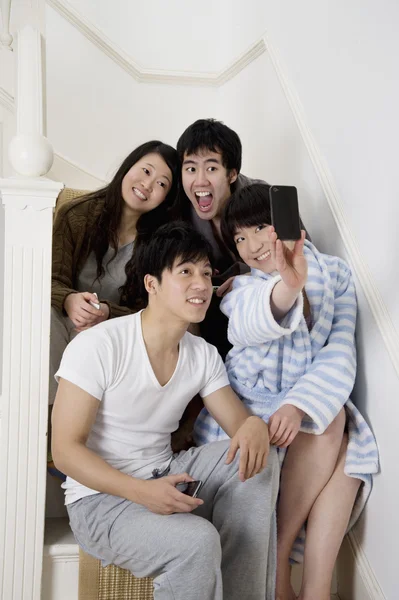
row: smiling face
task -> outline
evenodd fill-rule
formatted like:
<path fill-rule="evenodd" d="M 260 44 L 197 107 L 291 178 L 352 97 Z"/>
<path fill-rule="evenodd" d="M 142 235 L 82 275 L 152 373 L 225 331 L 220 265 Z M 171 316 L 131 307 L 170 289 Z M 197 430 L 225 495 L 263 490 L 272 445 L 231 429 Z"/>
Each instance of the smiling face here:
<path fill-rule="evenodd" d="M 149 296 L 149 304 L 155 307 L 170 319 L 174 318 L 187 324 L 200 322 L 204 319 L 212 297 L 212 269 L 208 259 L 200 259 L 196 262 L 184 262 L 177 257 L 171 269 L 165 269 L 162 274 L 162 278 L 159 282 L 155 276 L 146 275 L 145 283 Z"/>
<path fill-rule="evenodd" d="M 252 268 L 258 269 L 266 273 L 271 273 L 276 269 L 275 262 L 271 255 L 270 232 L 270 225 L 263 224 L 255 226 L 244 226 L 237 229 L 234 236 L 234 242 L 241 258 L 246 264 Z"/>
<path fill-rule="evenodd" d="M 132 166 L 122 180 L 122 196 L 125 203 L 125 208 L 140 214 L 148 212 L 160 205 L 165 199 L 172 185 L 172 173 L 166 163 L 160 155 L 156 153 L 149 153 Z"/>
<path fill-rule="evenodd" d="M 231 193 L 230 186 L 237 178 L 237 173 L 234 169 L 228 173 L 223 164 L 221 153 L 210 151 L 205 149 L 195 154 L 185 154 L 182 167 L 182 182 L 185 193 L 191 202 L 197 214 L 201 219 L 210 220 L 220 217 L 225 204 Z"/>

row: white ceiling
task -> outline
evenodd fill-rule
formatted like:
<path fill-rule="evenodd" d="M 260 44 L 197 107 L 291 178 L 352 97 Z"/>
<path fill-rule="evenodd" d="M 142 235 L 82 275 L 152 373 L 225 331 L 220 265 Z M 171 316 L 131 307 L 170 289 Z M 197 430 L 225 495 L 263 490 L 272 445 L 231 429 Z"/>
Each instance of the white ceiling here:
<path fill-rule="evenodd" d="M 248 0 L 244 3 L 240 0 L 141 0 L 68 0 L 69 4 L 100 30 L 115 44 L 127 53 L 141 68 L 148 69 L 216 73 L 224 69 L 252 44 L 260 38 L 265 28 L 265 21 L 263 14 L 265 2 L 261 0 Z"/>

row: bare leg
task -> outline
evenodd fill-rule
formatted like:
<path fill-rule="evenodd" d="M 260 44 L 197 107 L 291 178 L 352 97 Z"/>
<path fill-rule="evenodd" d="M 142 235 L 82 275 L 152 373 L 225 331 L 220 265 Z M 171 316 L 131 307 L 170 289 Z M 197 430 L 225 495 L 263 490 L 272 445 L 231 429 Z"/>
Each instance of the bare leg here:
<path fill-rule="evenodd" d="M 330 600 L 331 580 L 336 559 L 346 530 L 361 481 L 345 475 L 344 469 L 347 446 L 347 434 L 344 435 L 337 464 L 333 475 L 315 502 L 309 515 L 307 527 L 303 579 L 300 600 Z"/>
<path fill-rule="evenodd" d="M 285 458 L 281 476 L 280 495 L 277 511 L 278 533 L 276 600 L 292 600 L 296 597 L 291 587 L 289 558 L 293 544 L 315 501 L 329 480 L 335 468 L 342 440 L 345 422 L 345 413 L 343 408 L 335 419 L 323 434 L 319 436 L 303 433 L 299 433 L 290 447 Z"/>

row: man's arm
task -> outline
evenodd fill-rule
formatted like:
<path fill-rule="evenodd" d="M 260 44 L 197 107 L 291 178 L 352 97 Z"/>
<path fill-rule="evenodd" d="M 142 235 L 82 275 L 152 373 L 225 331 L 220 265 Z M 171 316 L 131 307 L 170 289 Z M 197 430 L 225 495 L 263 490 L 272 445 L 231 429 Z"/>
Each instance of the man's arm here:
<path fill-rule="evenodd" d="M 54 462 L 58 469 L 82 484 L 97 491 L 123 497 L 135 501 L 136 487 L 139 481 L 113 468 L 104 460 L 89 449 L 85 445 L 96 416 L 100 401 L 72 383 L 62 378 L 60 380 L 52 415 L 52 454 Z"/>
<path fill-rule="evenodd" d="M 226 464 L 231 463 L 240 448 L 239 477 L 243 481 L 255 475 L 265 468 L 269 451 L 269 441 L 268 428 L 265 422 L 258 417 L 251 414 L 237 396 L 230 386 L 225 386 L 203 398 L 204 405 L 223 430 L 232 438 Z"/>
<path fill-rule="evenodd" d="M 60 377 L 59 385 L 52 415 L 52 451 L 54 463 L 60 471 L 84 485 L 99 492 L 118 496 L 145 506 L 153 512 L 161 514 L 170 514 L 174 512 L 189 512 L 202 504 L 202 500 L 192 498 L 180 492 L 175 488 L 176 484 L 182 481 L 192 481 L 191 477 L 186 473 L 148 481 L 135 478 L 121 472 L 111 466 L 99 456 L 86 447 L 86 443 L 95 419 L 99 405 L 99 400 L 74 384 Z"/>
<path fill-rule="evenodd" d="M 239 429 L 251 415 L 246 407 L 237 396 L 231 387 L 228 385 L 223 387 L 203 398 L 204 405 L 209 412 L 224 431 L 225 431 L 232 439 Z"/>

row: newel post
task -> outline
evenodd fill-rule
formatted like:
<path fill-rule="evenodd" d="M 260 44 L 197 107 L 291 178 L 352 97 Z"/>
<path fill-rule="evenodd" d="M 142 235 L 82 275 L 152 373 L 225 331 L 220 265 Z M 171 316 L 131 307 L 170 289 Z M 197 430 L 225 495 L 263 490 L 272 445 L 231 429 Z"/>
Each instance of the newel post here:
<path fill-rule="evenodd" d="M 53 206 L 63 185 L 44 178 L 53 161 L 53 148 L 44 136 L 43 123 L 43 83 L 42 40 L 39 30 L 27 25 L 18 33 L 16 41 L 17 67 L 16 106 L 17 114 L 17 133 L 11 142 L 9 150 L 10 161 L 17 175 L 0 181 L 1 198 L 5 213 L 5 236 L 3 353 L 2 410 L 0 445 L 0 598 L 7 600 L 40 600 L 43 550 L 46 471 L 49 336 L 50 330 L 51 250 Z"/>

